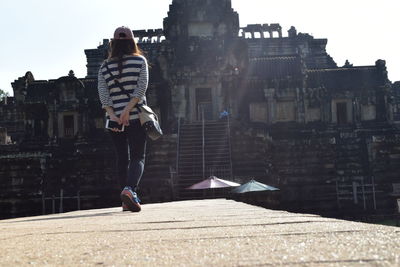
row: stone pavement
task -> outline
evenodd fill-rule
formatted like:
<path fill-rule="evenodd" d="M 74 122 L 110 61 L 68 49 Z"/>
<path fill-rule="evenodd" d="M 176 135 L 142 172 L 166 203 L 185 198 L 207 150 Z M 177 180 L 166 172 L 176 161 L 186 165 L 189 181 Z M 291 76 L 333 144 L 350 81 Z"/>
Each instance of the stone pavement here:
<path fill-rule="evenodd" d="M 299 214 L 265 209 L 230 200 L 218 199 L 210 200 L 187 201 L 144 205 L 141 213 L 120 212 L 120 208 L 114 208 L 72 212 L 63 214 L 4 220 L 0 221 L 0 266 L 49 265 L 75 266 L 79 265 L 134 266 L 260 266 L 276 265 L 301 266 L 400 266 L 400 228 L 345 221 L 306 214 Z"/>

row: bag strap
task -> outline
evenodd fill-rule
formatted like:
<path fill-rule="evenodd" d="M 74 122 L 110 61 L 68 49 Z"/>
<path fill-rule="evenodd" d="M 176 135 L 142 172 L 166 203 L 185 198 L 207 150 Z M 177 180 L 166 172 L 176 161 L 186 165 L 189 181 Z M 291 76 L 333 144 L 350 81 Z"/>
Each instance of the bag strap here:
<path fill-rule="evenodd" d="M 130 100 L 131 98 L 131 97 L 127 91 L 126 91 L 118 80 L 112 73 L 109 68 L 107 62 L 105 62 L 105 66 L 108 73 L 113 80 L 115 84 L 119 87 L 122 92 L 127 95 Z"/>

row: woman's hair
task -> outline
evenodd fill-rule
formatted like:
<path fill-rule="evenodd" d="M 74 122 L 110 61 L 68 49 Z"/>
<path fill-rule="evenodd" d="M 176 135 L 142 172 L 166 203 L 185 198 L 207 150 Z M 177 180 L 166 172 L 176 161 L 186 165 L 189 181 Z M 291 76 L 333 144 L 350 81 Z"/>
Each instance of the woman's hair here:
<path fill-rule="evenodd" d="M 118 60 L 118 64 L 119 74 L 123 73 L 122 72 L 123 66 L 123 56 L 126 55 L 143 55 L 143 53 L 134 40 L 135 39 L 115 39 L 111 41 L 110 46 L 109 59 L 113 58 L 117 58 Z"/>

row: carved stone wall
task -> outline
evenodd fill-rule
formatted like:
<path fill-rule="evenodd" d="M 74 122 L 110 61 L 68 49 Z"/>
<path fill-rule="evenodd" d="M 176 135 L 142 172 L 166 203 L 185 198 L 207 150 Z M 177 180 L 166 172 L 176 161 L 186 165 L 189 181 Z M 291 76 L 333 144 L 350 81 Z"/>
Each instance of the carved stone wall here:
<path fill-rule="evenodd" d="M 0 174 L 2 185 L 0 192 L 0 218 L 7 218 L 13 216 L 22 216 L 40 214 L 41 212 L 41 192 L 42 172 L 40 162 L 40 158 L 43 158 L 43 153 L 27 153 L 23 154 L 19 153 L 15 154 L 10 153 L 10 154 L 4 156 L 0 155 Z"/>
<path fill-rule="evenodd" d="M 281 203 L 285 208 L 290 210 L 314 212 L 337 216 L 343 214 L 351 215 L 371 213 L 378 213 L 391 214 L 395 212 L 396 204 L 393 195 L 393 184 L 398 183 L 399 179 L 396 170 L 400 162 L 398 132 L 388 128 L 380 132 L 349 129 L 342 131 L 334 131 L 316 134 L 301 134 L 297 132 L 292 133 L 292 137 L 288 137 L 288 133 L 282 134 L 276 132 L 271 135 L 271 143 L 273 148 L 271 161 L 278 183 L 275 184 L 282 190 Z"/>
<path fill-rule="evenodd" d="M 400 81 L 393 83 L 393 94 L 391 100 L 392 98 L 393 112 L 393 120 L 397 122 L 400 122 Z"/>
<path fill-rule="evenodd" d="M 86 78 L 97 78 L 99 68 L 104 60 L 105 59 L 107 58 L 108 54 L 109 40 L 107 39 L 103 39 L 103 43 L 98 46 L 97 49 L 85 49 L 85 53 L 87 58 L 87 74 Z"/>
<path fill-rule="evenodd" d="M 7 129 L 5 128 L 0 128 L 0 145 L 5 145 L 7 142 Z"/>

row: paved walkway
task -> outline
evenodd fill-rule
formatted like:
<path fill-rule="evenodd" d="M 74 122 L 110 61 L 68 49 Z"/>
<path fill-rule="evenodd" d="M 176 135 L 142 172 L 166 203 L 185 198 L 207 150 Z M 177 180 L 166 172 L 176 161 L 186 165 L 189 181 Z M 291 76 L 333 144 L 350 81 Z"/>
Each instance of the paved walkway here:
<path fill-rule="evenodd" d="M 270 265 L 301 266 L 400 266 L 400 228 L 359 223 L 320 217 L 315 215 L 299 214 L 269 210 L 229 200 L 218 199 L 213 200 L 189 201 L 144 205 L 141 213 L 121 212 L 119 208 L 80 211 L 55 215 L 24 218 L 0 221 L 0 266 L 43 265 L 57 265 L 74 266 L 78 265 L 153 266 L 266 266 Z"/>

